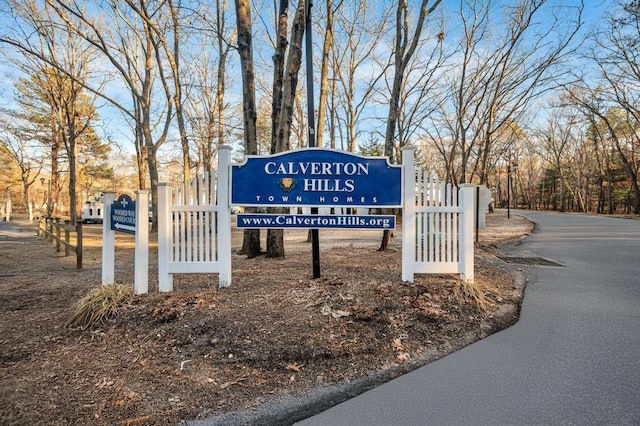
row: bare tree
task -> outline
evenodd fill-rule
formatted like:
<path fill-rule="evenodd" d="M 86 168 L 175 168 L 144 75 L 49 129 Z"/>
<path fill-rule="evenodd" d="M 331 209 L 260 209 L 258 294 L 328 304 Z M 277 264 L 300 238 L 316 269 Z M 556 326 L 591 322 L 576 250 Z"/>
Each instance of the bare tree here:
<path fill-rule="evenodd" d="M 505 122 L 517 119 L 522 110 L 537 97 L 549 91 L 561 87 L 558 83 L 560 67 L 569 57 L 575 47 L 573 43 L 582 25 L 583 4 L 562 14 L 552 12 L 550 22 L 546 35 L 536 28 L 534 19 L 541 14 L 542 8 L 546 2 L 537 0 L 523 0 L 508 13 L 507 33 L 501 42 L 500 47 L 490 61 L 494 67 L 487 82 L 490 89 L 486 104 L 487 114 L 483 123 L 483 140 L 481 148 L 482 152 L 480 162 L 479 183 L 485 183 L 495 135 L 499 133 Z M 563 27 L 569 23 L 568 28 Z"/>
<path fill-rule="evenodd" d="M 306 1 L 299 1 L 291 26 L 290 39 L 287 44 L 287 25 L 289 5 L 289 0 L 281 0 L 279 4 L 277 32 L 277 44 L 273 58 L 274 62 L 272 115 L 272 130 L 271 153 L 274 154 L 292 149 L 290 143 L 297 86 L 302 57 L 302 42 L 305 28 L 306 8 Z M 268 229 L 267 234 L 267 257 L 281 257 L 285 256 L 283 233 L 283 229 Z"/>
<path fill-rule="evenodd" d="M 579 42 L 577 38 L 582 25 L 582 6 L 555 6 L 544 0 L 520 0 L 516 4 L 503 6 L 504 25 L 498 25 L 494 20 L 499 11 L 497 2 L 482 0 L 461 0 L 458 13 L 461 24 L 461 37 L 458 46 L 460 65 L 445 77 L 446 84 L 442 90 L 438 112 L 430 122 L 429 131 L 433 143 L 438 147 L 448 168 L 448 179 L 454 183 L 475 180 L 480 183 L 486 183 L 496 156 L 496 147 L 512 122 L 518 122 L 525 111 L 544 95 L 559 88 L 568 75 L 566 66 Z"/>
<path fill-rule="evenodd" d="M 302 43 L 305 27 L 305 20 L 306 14 L 304 1 L 299 1 L 291 27 L 289 43 L 283 46 L 279 42 L 274 57 L 274 66 L 283 69 L 282 75 L 274 72 L 274 101 L 273 124 L 275 128 L 274 137 L 272 141 L 272 153 L 284 152 L 290 149 L 290 140 L 295 98 L 302 57 Z M 287 47 L 286 62 L 284 68 L 282 68 L 280 63 L 285 57 L 281 51 L 283 47 Z M 279 33 L 283 32 L 286 40 L 286 24 L 282 30 L 279 23 L 278 31 L 280 40 L 283 36 Z M 275 94 L 281 91 L 281 97 Z M 283 4 L 289 2 L 283 0 Z M 280 22 L 285 21 L 281 17 Z"/>
<path fill-rule="evenodd" d="M 599 69 L 599 87 L 591 88 L 586 84 L 579 90 L 570 90 L 574 100 L 591 114 L 596 115 L 606 128 L 629 178 L 634 197 L 633 211 L 640 215 L 640 185 L 638 181 L 639 166 L 637 158 L 640 154 L 640 137 L 638 131 L 640 127 L 640 94 L 636 88 L 640 79 L 640 56 L 638 52 L 640 36 L 640 3 L 636 1 L 627 1 L 619 3 L 619 8 L 613 9 L 608 17 L 606 27 L 592 36 L 593 48 L 588 56 Z"/>
<path fill-rule="evenodd" d="M 99 5 L 99 14 L 89 13 L 78 1 L 47 0 L 47 4 L 53 8 L 66 25 L 67 30 L 81 38 L 100 53 L 105 60 L 111 65 L 119 81 L 125 85 L 129 92 L 133 101 L 133 108 L 128 108 L 101 88 L 85 86 L 90 90 L 97 94 L 117 108 L 134 123 L 136 139 L 142 143 L 138 154 L 146 161 L 152 194 L 153 230 L 157 229 L 157 187 L 159 179 L 158 151 L 167 139 L 174 114 L 174 96 L 170 82 L 170 76 L 165 73 L 164 62 L 166 58 L 156 28 L 167 28 L 155 20 L 165 20 L 167 15 L 163 9 L 164 3 L 151 5 L 145 2 L 126 1 L 126 3 L 109 1 Z M 105 21 L 111 22 L 107 26 Z"/>
<path fill-rule="evenodd" d="M 0 139 L 0 149 L 8 155 L 18 167 L 20 179 L 22 186 L 23 200 L 24 204 L 28 209 L 30 223 L 33 219 L 32 201 L 30 188 L 40 175 L 42 167 L 42 158 L 38 158 L 30 145 L 34 143 L 31 132 L 27 125 L 18 126 L 17 123 L 23 123 L 20 117 L 8 111 L 4 111 L 3 115 L 0 119 L 0 132 L 3 136 Z"/>
<path fill-rule="evenodd" d="M 324 127 L 328 97 L 329 68 L 330 54 L 334 41 L 334 34 L 333 30 L 334 22 L 333 16 L 334 12 L 333 0 L 327 0 L 326 5 L 325 30 L 322 53 L 322 58 L 320 72 L 320 94 L 318 102 L 318 121 L 316 124 L 316 146 L 323 147 Z M 343 1 L 339 1 L 337 8 L 341 5 Z"/>
<path fill-rule="evenodd" d="M 638 124 L 630 111 L 626 109 L 613 107 L 608 103 L 608 95 L 600 96 L 601 91 L 587 92 L 580 88 L 568 91 L 574 101 L 589 114 L 597 116 L 601 124 L 606 130 L 606 137 L 610 138 L 617 154 L 628 176 L 633 195 L 633 210 L 635 214 L 640 214 L 640 186 L 638 179 L 640 165 L 636 158 L 640 149 L 638 141 Z"/>
<path fill-rule="evenodd" d="M 186 53 L 186 63 L 190 78 L 188 82 L 189 93 L 185 95 L 187 117 L 192 138 L 195 142 L 196 156 L 198 160 L 197 168 L 201 168 L 202 172 L 209 173 L 212 169 L 218 146 L 227 143 L 227 138 L 242 120 L 227 122 L 228 116 L 238 109 L 229 107 L 226 97 L 227 88 L 233 81 L 226 69 L 230 61 L 229 54 L 235 45 L 237 34 L 236 26 L 227 26 L 230 16 L 226 0 L 216 0 L 215 10 L 203 5 L 194 12 L 198 18 L 190 41 L 198 47 Z"/>
<path fill-rule="evenodd" d="M 438 6 L 442 0 L 435 0 L 432 4 L 427 0 L 422 0 L 416 22 L 412 32 L 410 26 L 410 10 L 405 0 L 399 0 L 396 11 L 394 57 L 394 74 L 392 88 L 389 103 L 389 109 L 385 137 L 385 154 L 391 162 L 395 162 L 395 151 L 396 131 L 399 119 L 398 113 L 403 81 L 406 76 L 406 70 L 420 42 L 423 28 L 426 19 Z M 391 231 L 384 230 L 379 251 L 387 250 L 391 235 Z"/>
<path fill-rule="evenodd" d="M 395 162 L 395 149 L 396 131 L 398 123 L 398 115 L 402 89 L 403 81 L 406 77 L 406 71 L 420 42 L 424 25 L 427 18 L 440 4 L 441 0 L 436 0 L 430 4 L 429 0 L 422 0 L 420 6 L 417 19 L 414 25 L 413 32 L 411 35 L 410 18 L 411 14 L 406 0 L 400 0 L 397 5 L 395 27 L 395 43 L 393 51 L 393 55 L 394 59 L 393 64 L 394 74 L 389 104 L 388 116 L 385 135 L 385 155 L 389 156 L 390 162 Z"/>
<path fill-rule="evenodd" d="M 539 136 L 539 150 L 538 154 L 548 162 L 553 167 L 557 174 L 559 186 L 559 203 L 557 206 L 558 211 L 565 211 L 566 207 L 564 194 L 567 183 L 565 176 L 565 166 L 567 163 L 567 154 L 570 147 L 574 144 L 577 137 L 576 130 L 579 123 L 578 111 L 565 107 L 557 102 L 550 102 L 547 108 L 549 112 L 543 126 L 536 132 Z"/>
<path fill-rule="evenodd" d="M 411 144 L 417 137 L 418 133 L 423 129 L 422 124 L 434 113 L 438 106 L 438 87 L 442 75 L 450 72 L 451 65 L 447 65 L 447 60 L 451 58 L 453 52 L 445 50 L 443 23 L 440 17 L 439 19 L 429 19 L 424 25 L 429 34 L 438 34 L 434 37 L 424 37 L 418 43 L 415 54 L 409 59 L 405 69 L 405 75 L 400 84 L 400 100 L 398 105 L 396 137 L 394 158 L 401 159 L 401 148 Z M 393 78 L 385 80 L 389 94 L 392 90 Z M 389 102 L 387 96 L 381 96 L 385 104 Z"/>
<path fill-rule="evenodd" d="M 435 120 L 430 120 L 431 124 L 425 129 L 442 157 L 446 166 L 446 180 L 454 184 L 466 181 L 467 166 L 470 155 L 476 148 L 481 136 L 479 122 L 488 88 L 483 77 L 490 66 L 487 61 L 479 58 L 481 44 L 489 38 L 490 30 L 490 3 L 482 1 L 461 1 L 458 13 L 461 22 L 462 36 L 457 44 L 459 55 L 459 65 L 443 76 L 445 83 L 438 106 L 439 113 L 434 114 Z"/>
<path fill-rule="evenodd" d="M 83 93 L 88 80 L 90 62 L 94 53 L 92 48 L 82 44 L 76 35 L 65 30 L 64 25 L 66 14 L 60 15 L 45 5 L 42 9 L 34 2 L 21 3 L 15 2 L 12 7 L 18 14 L 20 21 L 24 26 L 18 29 L 24 33 L 29 28 L 33 30 L 33 36 L 26 36 L 19 39 L 11 36 L 1 36 L 0 40 L 16 48 L 27 58 L 21 65 L 28 68 L 30 63 L 39 62 L 39 68 L 31 68 L 31 76 L 40 71 L 44 85 L 36 87 L 40 98 L 51 107 L 52 139 L 60 138 L 50 145 L 57 148 L 59 142 L 65 149 L 69 167 L 70 220 L 74 224 L 79 217 L 80 200 L 77 195 L 77 166 L 78 140 L 90 125 L 95 116 L 93 101 L 86 97 Z M 52 188 L 57 188 L 57 163 L 52 162 Z M 64 50 L 58 49 L 59 45 L 66 45 Z"/>
<path fill-rule="evenodd" d="M 332 141 L 335 137 L 335 126 L 340 128 L 346 142 L 345 150 L 355 153 L 359 129 L 358 124 L 361 120 L 366 109 L 370 107 L 379 84 L 390 65 L 389 61 L 378 61 L 375 54 L 390 26 L 388 22 L 393 9 L 380 4 L 359 0 L 354 2 L 343 2 L 336 9 L 335 17 L 336 35 L 332 48 L 332 69 L 331 88 L 337 102 L 332 109 L 333 114 L 330 126 Z M 338 118 L 339 110 L 343 111 Z M 324 123 L 319 119 L 319 125 Z"/>
<path fill-rule="evenodd" d="M 258 154 L 256 120 L 257 116 L 255 94 L 255 81 L 253 57 L 252 34 L 252 28 L 250 0 L 235 0 L 238 41 L 238 52 L 240 56 L 243 87 L 243 113 L 244 135 L 245 154 L 250 155 L 254 155 Z M 244 230 L 243 245 L 241 252 L 245 254 L 250 258 L 260 255 L 260 232 L 257 228 L 256 230 Z"/>
<path fill-rule="evenodd" d="M 125 0 L 128 5 L 144 22 L 144 26 L 149 28 L 153 33 L 154 45 L 161 45 L 155 49 L 156 59 L 161 76 L 161 68 L 164 61 L 160 56 L 161 48 L 171 73 L 170 78 L 162 77 L 162 83 L 166 84 L 169 79 L 173 84 L 173 91 L 169 95 L 169 90 L 165 89 L 166 95 L 172 97 L 182 150 L 183 176 L 183 182 L 190 182 L 191 165 L 189 141 L 187 134 L 183 101 L 184 96 L 182 78 L 184 73 L 181 66 L 181 46 L 188 38 L 182 36 L 183 27 L 180 23 L 181 20 L 189 19 L 189 16 L 179 16 L 185 9 L 176 5 L 173 0 L 167 0 L 168 13 L 169 17 L 167 21 L 158 19 L 160 15 L 157 11 L 150 15 L 143 2 L 131 0 Z"/>

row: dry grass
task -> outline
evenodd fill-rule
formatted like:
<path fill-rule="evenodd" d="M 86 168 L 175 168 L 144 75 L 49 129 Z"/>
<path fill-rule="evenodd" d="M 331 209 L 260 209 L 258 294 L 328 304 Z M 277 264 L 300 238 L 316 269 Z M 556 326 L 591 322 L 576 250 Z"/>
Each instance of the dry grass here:
<path fill-rule="evenodd" d="M 66 326 L 77 326 L 84 330 L 86 329 L 104 324 L 115 319 L 120 311 L 128 306 L 133 298 L 134 294 L 130 286 L 118 284 L 112 285 L 103 285 L 94 288 L 78 302 L 75 312 L 68 322 Z"/>
<path fill-rule="evenodd" d="M 459 279 L 455 281 L 453 288 L 453 294 L 459 304 L 466 304 L 468 303 L 474 306 L 480 311 L 484 313 L 494 307 L 495 303 L 485 295 L 485 292 L 477 280 L 473 282 Z"/>

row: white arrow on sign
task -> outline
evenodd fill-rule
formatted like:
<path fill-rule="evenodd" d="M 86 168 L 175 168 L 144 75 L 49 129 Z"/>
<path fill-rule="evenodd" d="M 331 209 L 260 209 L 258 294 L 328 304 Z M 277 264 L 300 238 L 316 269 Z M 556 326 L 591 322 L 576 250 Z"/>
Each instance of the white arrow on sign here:
<path fill-rule="evenodd" d="M 113 226 L 117 229 L 120 230 L 120 229 L 129 231 L 134 232 L 135 232 L 135 226 L 120 224 L 122 223 L 117 223 Z"/>

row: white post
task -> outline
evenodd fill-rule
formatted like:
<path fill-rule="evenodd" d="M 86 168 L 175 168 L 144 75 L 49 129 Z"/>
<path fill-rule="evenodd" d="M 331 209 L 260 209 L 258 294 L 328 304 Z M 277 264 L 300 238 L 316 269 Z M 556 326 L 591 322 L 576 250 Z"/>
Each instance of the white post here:
<path fill-rule="evenodd" d="M 115 193 L 111 192 L 103 192 L 103 217 L 102 240 L 102 285 L 110 285 L 115 283 L 115 231 L 111 230 L 111 212 L 113 203 L 115 199 Z"/>
<path fill-rule="evenodd" d="M 402 222 L 402 281 L 414 282 L 415 245 L 416 243 L 415 210 L 415 175 L 414 152 L 413 148 L 406 147 L 402 149 L 403 183 L 404 188 L 403 195 Z"/>
<path fill-rule="evenodd" d="M 224 145 L 219 147 L 218 156 L 218 167 L 217 190 L 216 200 L 218 207 L 218 225 L 217 229 L 218 235 L 218 259 L 220 267 L 219 274 L 219 287 L 230 287 L 232 279 L 231 244 L 231 222 L 230 199 L 230 171 L 231 147 Z"/>
<path fill-rule="evenodd" d="M 172 243 L 171 236 L 171 224 L 169 207 L 171 200 L 171 195 L 172 187 L 166 183 L 159 183 L 158 186 L 158 280 L 159 292 L 169 292 L 173 291 L 173 275 L 169 273 L 170 252 Z"/>
<path fill-rule="evenodd" d="M 491 202 L 492 193 L 484 184 L 478 187 L 480 191 L 479 202 L 479 208 L 477 208 L 480 215 L 479 218 L 479 229 L 483 229 L 486 228 L 486 215 L 488 207 Z"/>
<path fill-rule="evenodd" d="M 8 194 L 6 199 L 5 206 L 5 219 L 6 221 L 10 221 L 12 213 L 12 205 L 11 196 L 12 195 Z"/>
<path fill-rule="evenodd" d="M 474 217 L 475 185 L 471 184 L 460 184 L 460 190 L 459 201 L 462 206 L 459 229 L 460 236 L 459 247 L 460 252 L 459 261 L 459 272 L 463 281 L 474 282 Z"/>
<path fill-rule="evenodd" d="M 148 239 L 149 229 L 149 190 L 139 190 L 133 192 L 136 194 L 135 207 L 136 218 L 135 245 L 134 290 L 134 294 L 144 294 L 148 293 L 148 270 L 149 264 L 148 247 L 149 237 Z"/>

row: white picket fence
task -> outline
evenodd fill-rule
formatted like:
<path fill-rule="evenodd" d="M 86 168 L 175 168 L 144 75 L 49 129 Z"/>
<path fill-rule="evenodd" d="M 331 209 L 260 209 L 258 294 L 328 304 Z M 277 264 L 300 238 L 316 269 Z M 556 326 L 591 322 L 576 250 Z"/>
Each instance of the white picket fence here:
<path fill-rule="evenodd" d="M 457 187 L 441 182 L 437 177 L 415 168 L 413 149 L 403 150 L 404 182 L 403 229 L 402 238 L 402 280 L 413 282 L 415 273 L 437 274 L 442 273 L 453 273 L 460 274 L 462 280 L 474 281 L 474 245 L 473 241 L 474 195 L 474 185 Z"/>
<path fill-rule="evenodd" d="M 231 283 L 230 177 L 230 147 L 220 147 L 216 182 L 211 182 L 207 176 L 200 176 L 185 185 L 175 188 L 167 184 L 160 184 L 158 188 L 158 280 L 160 292 L 173 291 L 173 273 L 219 273 L 219 287 L 228 287 Z M 413 282 L 415 274 L 459 274 L 464 281 L 474 281 L 474 185 L 456 187 L 440 182 L 438 178 L 415 168 L 413 149 L 404 149 L 403 154 L 403 185 L 402 280 Z"/>
<path fill-rule="evenodd" d="M 207 174 L 193 178 L 190 182 L 176 188 L 160 183 L 158 189 L 158 280 L 160 292 L 173 291 L 173 273 L 219 273 L 219 287 L 228 287 L 231 283 L 231 240 L 229 194 L 229 169 L 231 148 L 221 145 L 218 154 L 217 182 L 211 182 Z"/>

